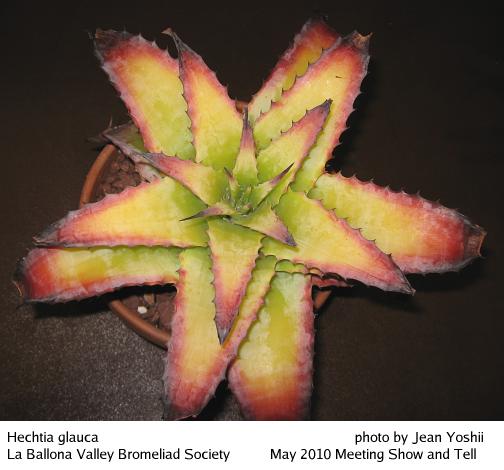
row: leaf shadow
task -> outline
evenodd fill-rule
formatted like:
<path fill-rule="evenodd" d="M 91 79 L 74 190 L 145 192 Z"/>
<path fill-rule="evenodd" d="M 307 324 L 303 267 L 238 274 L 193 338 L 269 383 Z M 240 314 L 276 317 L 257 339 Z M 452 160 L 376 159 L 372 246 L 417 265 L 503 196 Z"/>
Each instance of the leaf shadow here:
<path fill-rule="evenodd" d="M 418 274 L 409 276 L 412 286 L 419 292 L 446 292 L 465 289 L 477 281 L 484 281 L 486 277 L 486 264 L 481 259 L 477 259 L 461 270 L 444 273 L 427 275 L 423 276 Z M 488 250 L 485 250 L 485 254 L 488 254 Z"/>
<path fill-rule="evenodd" d="M 72 301 L 64 303 L 53 304 L 33 303 L 32 306 L 35 315 L 38 319 L 42 319 L 52 317 L 66 317 L 85 316 L 95 314 L 103 311 L 107 309 L 106 302 L 101 298 L 95 298 L 97 299 L 92 299 L 76 301 Z"/>
<path fill-rule="evenodd" d="M 464 290 L 477 281 L 481 281 L 485 279 L 485 263 L 480 262 L 481 260 L 477 259 L 461 270 L 457 271 L 442 273 L 434 273 L 425 275 L 419 274 L 414 274 L 408 275 L 408 279 L 418 294 L 425 293 L 440 293 L 460 290 Z M 385 306 L 393 310 L 400 311 L 411 314 L 422 314 L 423 311 L 416 299 L 415 295 L 409 295 L 393 292 L 388 292 L 375 288 L 371 288 L 361 284 L 357 284 L 350 288 L 337 288 L 331 297 L 335 296 L 345 298 L 363 298 L 373 303 Z"/>
<path fill-rule="evenodd" d="M 45 304 L 43 303 L 33 303 L 31 304 L 37 318 L 43 318 L 55 316 L 64 317 L 71 317 L 89 315 L 109 310 L 108 304 L 115 300 L 123 300 L 132 296 L 137 296 L 141 297 L 147 293 L 161 294 L 175 291 L 172 285 L 163 285 L 161 286 L 137 286 L 125 287 L 113 292 L 96 297 L 62 303 Z"/>
<path fill-rule="evenodd" d="M 186 421 L 204 421 L 223 420 L 230 421 L 243 420 L 237 401 L 229 388 L 226 379 L 219 384 L 214 396 L 200 413 L 195 417 L 187 418 Z"/>
<path fill-rule="evenodd" d="M 342 134 L 340 138 L 340 142 L 333 151 L 332 158 L 326 163 L 326 171 L 331 172 L 337 172 L 341 170 L 348 161 L 352 152 L 357 149 L 359 137 L 362 131 L 362 124 L 367 118 L 371 104 L 376 98 L 379 87 L 380 73 L 380 68 L 378 63 L 371 59 L 368 68 L 368 73 L 362 82 L 360 94 L 356 98 L 354 104 L 354 112 L 352 112 L 347 120 L 346 129 Z"/>
<path fill-rule="evenodd" d="M 460 271 L 444 273 L 441 278 L 439 274 L 421 275 L 417 274 L 408 276 L 409 280 L 418 293 L 439 293 L 455 291 L 463 291 L 476 282 L 484 280 L 486 276 L 485 272 L 487 265 L 482 259 L 477 259 Z M 335 289 L 329 300 L 318 313 L 323 314 L 328 307 L 330 300 L 336 297 L 356 298 L 361 297 L 366 299 L 373 303 L 383 305 L 394 310 L 403 312 L 408 314 L 419 315 L 423 314 L 423 310 L 413 296 L 396 293 L 385 292 L 378 289 L 370 288 L 363 285 L 358 285 L 351 288 L 341 288 Z M 319 397 L 320 383 L 322 379 L 319 372 L 323 357 L 315 353 L 314 359 L 313 390 L 311 402 L 311 418 L 319 420 L 324 419 L 321 414 L 323 410 L 319 407 Z M 317 351 L 318 335 L 315 335 L 315 351 Z M 484 253 L 487 258 L 491 252 L 485 248 Z"/>

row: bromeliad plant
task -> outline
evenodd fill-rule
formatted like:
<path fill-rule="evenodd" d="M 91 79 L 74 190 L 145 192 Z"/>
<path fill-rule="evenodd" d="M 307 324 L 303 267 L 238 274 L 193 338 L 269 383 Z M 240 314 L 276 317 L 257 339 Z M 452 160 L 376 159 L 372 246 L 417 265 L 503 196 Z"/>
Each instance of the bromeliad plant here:
<path fill-rule="evenodd" d="M 201 58 L 170 31 L 178 49 L 178 60 L 141 37 L 121 32 L 98 30 L 94 39 L 98 58 L 129 110 L 133 123 L 106 130 L 105 136 L 133 161 L 146 182 L 70 213 L 34 239 L 38 246 L 20 264 L 18 284 L 28 301 L 59 302 L 94 296 L 125 286 L 174 283 L 178 289 L 166 364 L 165 389 L 169 417 L 176 419 L 199 414 L 225 375 L 247 418 L 259 419 L 299 419 L 307 415 L 312 384 L 313 320 L 312 286 L 346 285 L 347 278 L 390 291 L 414 293 L 404 274 L 455 271 L 478 255 L 485 232 L 458 213 L 422 198 L 324 171 L 344 129 L 368 65 L 368 38 L 355 33 L 342 38 L 320 20 L 308 21 L 242 115 L 220 83 Z"/>

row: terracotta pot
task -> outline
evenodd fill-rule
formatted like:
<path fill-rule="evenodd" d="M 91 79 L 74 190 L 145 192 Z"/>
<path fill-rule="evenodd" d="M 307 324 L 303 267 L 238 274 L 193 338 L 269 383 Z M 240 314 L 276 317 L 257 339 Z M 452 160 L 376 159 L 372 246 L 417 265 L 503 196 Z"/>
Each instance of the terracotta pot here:
<path fill-rule="evenodd" d="M 153 343 L 162 347 L 166 348 L 169 338 L 169 333 L 158 328 L 146 320 L 137 312 L 125 306 L 123 302 L 119 300 L 114 300 L 108 304 L 110 309 L 126 324 L 141 336 Z M 114 146 L 110 144 L 105 146 L 96 159 L 86 177 L 82 190 L 79 203 L 80 207 L 95 200 L 97 196 L 99 186 L 105 176 L 109 170 L 115 155 L 119 150 Z M 315 309 L 320 309 L 328 298 L 331 292 L 329 289 L 322 291 L 317 291 L 314 296 L 314 305 Z"/>

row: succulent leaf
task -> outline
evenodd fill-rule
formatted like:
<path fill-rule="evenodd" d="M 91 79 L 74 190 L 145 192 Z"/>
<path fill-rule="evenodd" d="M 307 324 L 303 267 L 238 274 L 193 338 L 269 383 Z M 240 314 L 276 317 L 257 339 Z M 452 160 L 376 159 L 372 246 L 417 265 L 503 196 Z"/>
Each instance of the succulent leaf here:
<path fill-rule="evenodd" d="M 134 162 L 136 170 L 145 181 L 153 181 L 163 176 L 160 172 L 150 165 L 143 156 L 148 151 L 145 147 L 139 130 L 132 122 L 106 129 L 102 134 L 105 138 L 117 147 L 120 151 Z"/>
<path fill-rule="evenodd" d="M 305 112 L 302 118 L 293 124 L 284 132 L 280 134 L 264 149 L 259 152 L 257 157 L 258 177 L 260 182 L 264 182 L 270 180 L 275 177 L 290 165 L 300 161 L 307 155 L 310 149 L 314 145 L 327 117 L 330 107 L 330 101 L 324 101 Z"/>
<path fill-rule="evenodd" d="M 293 263 L 286 259 L 277 261 L 275 268 L 276 272 L 297 273 L 308 274 L 309 272 L 308 268 L 301 263 Z"/>
<path fill-rule="evenodd" d="M 180 221 L 206 208 L 204 204 L 182 185 L 168 177 L 150 183 L 144 183 L 136 187 L 129 188 L 118 194 L 109 195 L 97 203 L 89 204 L 79 210 L 70 212 L 66 217 L 52 225 L 34 240 L 40 245 L 49 246 L 71 246 L 75 247 L 94 246 L 143 245 L 152 246 L 156 245 L 185 247 L 192 246 L 203 246 L 207 245 L 206 224 L 203 219 Z"/>
<path fill-rule="evenodd" d="M 181 219 L 181 221 L 185 221 L 198 218 L 202 218 L 220 216 L 233 216 L 237 212 L 231 207 L 225 203 L 220 202 L 203 210 L 191 216 Z"/>
<path fill-rule="evenodd" d="M 250 228 L 274 239 L 292 246 L 295 246 L 295 242 L 284 223 L 280 219 L 272 209 L 270 203 L 266 201 L 252 212 L 246 215 L 236 215 L 231 218 L 232 222 L 239 225 Z"/>
<path fill-rule="evenodd" d="M 184 99 L 182 84 L 179 78 L 178 62 L 167 53 L 140 36 L 134 36 L 125 32 L 97 30 L 95 36 L 95 49 L 105 71 L 120 94 L 143 138 L 146 148 L 151 152 L 161 152 L 168 155 L 174 155 L 184 159 L 193 159 L 195 154 L 190 129 L 190 122 L 187 112 L 187 105 Z"/>
<path fill-rule="evenodd" d="M 174 419 L 197 415 L 213 395 L 218 385 L 223 378 L 230 362 L 236 357 L 238 349 L 263 304 L 273 276 L 276 260 L 272 257 L 259 257 L 257 261 L 238 313 L 229 333 L 221 347 L 217 350 L 215 324 L 211 316 L 215 306 L 210 305 L 212 288 L 211 279 L 208 275 L 208 259 L 204 259 L 205 277 L 203 287 L 204 307 L 197 303 L 198 313 L 191 310 L 186 313 L 186 309 L 192 308 L 191 304 L 199 294 L 199 281 L 192 282 L 184 272 L 184 277 L 178 285 L 177 306 L 172 326 L 173 336 L 169 344 L 165 384 L 169 408 L 168 417 Z M 191 327 L 191 322 L 197 323 L 200 334 L 186 337 L 186 328 Z M 211 357 L 205 357 L 203 363 L 199 359 L 204 353 L 206 341 L 210 344 Z M 193 346 L 197 348 L 196 357 L 192 357 L 190 353 Z M 183 259 L 185 269 L 190 269 L 192 264 Z M 199 368 L 199 374 L 194 375 L 193 367 Z M 192 294 L 194 298 L 184 297 Z"/>
<path fill-rule="evenodd" d="M 209 244 L 211 251 L 215 290 L 216 315 L 215 319 L 219 338 L 222 342 L 226 337 L 236 315 L 243 297 L 259 252 L 263 235 L 259 233 L 221 219 L 208 220 L 208 230 Z"/>
<path fill-rule="evenodd" d="M 224 172 L 227 177 L 229 189 L 229 195 L 228 199 L 232 200 L 233 201 L 237 201 L 239 198 L 241 193 L 243 193 L 243 189 L 244 189 L 238 182 L 232 172 L 231 172 L 226 168 L 224 168 Z"/>
<path fill-rule="evenodd" d="M 180 249 L 159 247 L 118 247 L 110 248 L 104 247 L 83 249 L 79 248 L 35 248 L 19 263 L 15 282 L 25 301 L 50 302 L 62 302 L 96 296 L 125 286 L 138 285 L 152 285 L 174 283 L 178 280 L 179 257 Z"/>
<path fill-rule="evenodd" d="M 222 345 L 224 351 L 227 359 L 227 364 L 234 360 L 237 354 L 240 345 L 247 335 L 251 324 L 256 320 L 258 312 L 264 303 L 265 297 L 270 288 L 275 271 L 276 259 L 271 256 L 259 256 L 256 261 L 251 280 L 248 285 L 237 315 L 225 340 Z"/>
<path fill-rule="evenodd" d="M 316 268 L 312 268 L 308 269 L 304 264 L 295 264 L 287 260 L 281 260 L 276 263 L 275 269 L 277 272 L 296 273 L 311 275 L 313 286 L 318 288 L 335 287 L 350 287 L 350 285 L 339 277 L 332 275 L 327 276 L 321 271 Z"/>
<path fill-rule="evenodd" d="M 346 122 L 349 115 L 353 110 L 353 103 L 360 90 L 360 84 L 366 74 L 369 58 L 368 51 L 368 39 L 355 32 L 324 52 L 317 62 L 309 66 L 307 72 L 297 80 L 293 87 L 282 95 L 280 99 L 272 105 L 271 109 L 257 120 L 254 129 L 254 135 L 257 147 L 262 149 L 268 146 L 270 141 L 291 126 L 291 122 L 300 119 L 306 109 L 311 109 L 328 99 L 332 100 L 331 108 L 327 121 L 315 147 L 311 151 L 298 174 L 292 188 L 298 191 L 308 191 L 323 171 L 326 163 L 331 157 L 333 148 L 338 144 L 341 133 L 346 129 Z"/>
<path fill-rule="evenodd" d="M 350 287 L 350 284 L 343 280 L 339 279 L 335 277 L 325 276 L 321 277 L 313 274 L 312 276 L 312 280 L 314 287 L 318 287 L 320 289 L 331 287 Z"/>
<path fill-rule="evenodd" d="M 227 179 L 224 173 L 202 164 L 187 160 L 183 160 L 176 157 L 170 157 L 160 154 L 144 154 L 144 158 L 153 166 L 164 174 L 173 178 L 186 187 L 208 205 L 213 205 L 220 201 L 223 197 L 228 187 Z"/>
<path fill-rule="evenodd" d="M 142 137 L 138 128 L 131 122 L 117 126 L 108 128 L 102 133 L 104 137 L 115 145 L 126 155 L 134 154 L 133 155 L 149 152 L 144 145 Z"/>
<path fill-rule="evenodd" d="M 168 408 L 167 417 L 171 419 L 180 419 L 196 415 L 211 397 L 215 388 L 212 384 L 218 385 L 220 378 L 215 375 L 219 373 L 219 358 L 221 351 L 214 320 L 215 314 L 214 291 L 210 252 L 205 248 L 191 248 L 183 251 L 180 255 L 179 279 L 175 301 L 175 310 L 171 326 L 172 334 L 169 340 L 164 381 Z"/>
<path fill-rule="evenodd" d="M 316 61 L 324 50 L 340 40 L 340 35 L 334 32 L 321 18 L 308 20 L 294 39 L 293 44 L 286 50 L 257 94 L 255 94 L 249 106 L 249 122 L 254 123 L 261 114 L 269 110 L 273 102 L 279 99 L 283 91 L 288 90 L 294 83 L 297 77 L 301 76 L 306 72 L 308 65 Z"/>
<path fill-rule="evenodd" d="M 328 274 L 334 273 L 346 278 L 355 279 L 372 286 L 378 287 L 385 290 L 413 293 L 412 289 L 405 277 L 389 256 L 381 252 L 374 243 L 364 238 L 359 231 L 353 229 L 343 220 L 338 218 L 330 211 L 325 209 L 319 201 L 310 199 L 303 193 L 289 190 L 282 198 L 275 210 L 292 234 L 297 246 L 291 247 L 271 239 L 264 239 L 262 253 L 275 256 L 280 260 L 286 259 L 296 263 L 301 263 L 310 268 L 314 267 Z"/>
<path fill-rule="evenodd" d="M 312 386 L 312 368 L 314 327 L 313 306 L 311 296 L 311 277 L 298 273 L 291 274 L 279 272 L 274 277 L 264 305 L 240 347 L 237 358 L 229 369 L 228 380 L 245 416 L 250 419 L 263 420 L 297 420 L 307 417 Z"/>
<path fill-rule="evenodd" d="M 220 202 L 203 210 L 191 216 L 181 219 L 181 221 L 185 221 L 200 218 L 207 218 L 219 216 L 232 216 L 236 214 L 235 210 L 227 204 L 222 202 Z"/>
<path fill-rule="evenodd" d="M 293 178 L 294 171 L 288 176 L 286 176 L 293 167 L 295 163 L 292 163 L 275 177 L 267 181 L 258 184 L 252 188 L 249 198 L 249 201 L 252 208 L 256 208 L 271 194 L 274 189 L 278 187 L 278 189 L 275 193 L 271 195 L 271 199 L 272 203 L 278 203 L 279 198 L 290 182 Z M 274 194 L 278 194 L 275 198 Z M 281 182 L 284 184 L 279 184 Z"/>
<path fill-rule="evenodd" d="M 315 144 L 329 112 L 330 102 L 326 101 L 310 110 L 286 132 L 277 137 L 268 147 L 260 152 L 257 158 L 259 180 L 262 184 L 255 187 L 252 191 L 250 199 L 253 206 L 257 206 L 267 194 L 268 199 L 273 206 L 277 204 L 280 198 L 294 178 L 303 161 Z M 287 173 L 283 177 L 283 172 L 287 169 Z M 280 180 L 276 179 L 280 176 Z"/>
<path fill-rule="evenodd" d="M 242 128 L 242 118 L 234 103 L 229 97 L 225 88 L 221 85 L 216 76 L 208 67 L 200 56 L 183 43 L 175 34 L 171 33 L 177 45 L 179 53 L 180 73 L 184 88 L 184 95 L 187 101 L 189 115 L 191 119 L 191 126 L 196 152 L 196 161 L 212 166 L 217 169 L 233 168 L 240 144 L 240 140 Z"/>
<path fill-rule="evenodd" d="M 397 264 L 403 271 L 410 273 L 444 272 L 458 270 L 478 256 L 485 232 L 481 227 L 474 225 L 465 217 L 456 211 L 426 200 L 419 196 L 393 191 L 368 182 L 361 182 L 356 177 L 346 178 L 341 173 L 333 175 L 325 174 L 318 179 L 315 187 L 310 193 L 310 197 L 321 200 L 325 207 L 333 210 L 338 217 L 345 218 L 352 227 L 361 229 L 364 237 L 375 240 L 378 247 L 386 253 L 390 253 Z"/>
<path fill-rule="evenodd" d="M 248 112 L 245 108 L 243 116 L 243 125 L 239 151 L 233 170 L 232 175 L 241 186 L 251 186 L 256 185 L 258 181 L 257 176 L 257 166 L 255 152 L 255 145 L 251 128 L 248 121 Z"/>

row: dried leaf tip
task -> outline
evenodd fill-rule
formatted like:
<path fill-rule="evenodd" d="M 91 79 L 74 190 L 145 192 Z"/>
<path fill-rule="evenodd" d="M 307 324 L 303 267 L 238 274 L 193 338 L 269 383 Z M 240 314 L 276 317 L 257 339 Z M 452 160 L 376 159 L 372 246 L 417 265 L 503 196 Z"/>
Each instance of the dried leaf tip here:
<path fill-rule="evenodd" d="M 369 50 L 369 44 L 373 33 L 366 35 L 361 35 L 358 31 L 354 31 L 348 35 L 344 40 L 355 47 L 357 49 L 366 54 L 368 54 Z"/>
<path fill-rule="evenodd" d="M 182 52 L 190 52 L 196 54 L 188 45 L 183 42 L 177 34 L 172 28 L 169 27 L 162 31 L 162 35 L 163 34 L 170 36 L 173 40 L 179 53 L 179 58 L 181 53 Z M 182 66 L 182 61 L 181 64 Z"/>
<path fill-rule="evenodd" d="M 135 36 L 125 31 L 106 30 L 96 29 L 94 36 L 94 42 L 96 54 L 98 55 L 99 59 L 103 61 L 108 52 L 116 47 L 121 43 L 129 40 Z"/>
<path fill-rule="evenodd" d="M 27 295 L 27 291 L 25 286 L 23 282 L 24 275 L 23 270 L 24 272 L 23 265 L 25 258 L 22 258 L 17 261 L 15 270 L 11 282 L 15 286 L 22 301 L 22 302 L 26 302 Z"/>
<path fill-rule="evenodd" d="M 481 247 L 484 240 L 487 234 L 486 230 L 480 226 L 472 224 L 467 220 L 465 227 L 465 236 L 466 240 L 465 247 L 465 257 L 468 262 L 477 257 L 481 257 Z"/>

